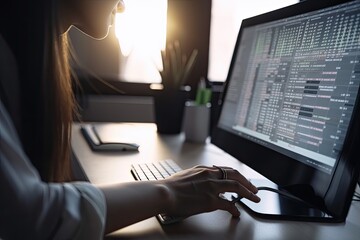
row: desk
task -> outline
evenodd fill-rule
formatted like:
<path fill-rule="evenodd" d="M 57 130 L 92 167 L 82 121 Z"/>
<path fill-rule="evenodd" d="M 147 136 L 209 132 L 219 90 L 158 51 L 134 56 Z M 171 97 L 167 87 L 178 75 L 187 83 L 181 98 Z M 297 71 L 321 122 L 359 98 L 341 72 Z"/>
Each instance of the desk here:
<path fill-rule="evenodd" d="M 286 239 L 327 239 L 342 239 L 346 240 L 357 239 L 360 235 L 360 202 L 353 202 L 345 223 L 316 223 L 291 221 L 265 220 L 253 216 L 240 206 L 241 215 L 239 219 L 232 218 L 230 214 L 220 210 L 209 213 L 200 214 L 188 218 L 177 224 L 163 226 L 153 217 L 112 233 L 107 237 L 118 239 L 185 239 Z M 157 161 L 171 158 L 177 162 L 182 168 L 186 168 L 201 164 L 206 165 L 227 165 L 237 169 L 248 178 L 256 179 L 263 177 L 210 143 L 205 144 L 185 143 L 183 134 L 175 135 L 159 135 L 156 131 L 156 125 L 149 123 L 120 123 L 127 126 L 132 132 L 132 136 L 140 145 L 139 152 L 105 153 L 96 153 L 91 151 L 80 131 L 80 124 L 74 123 L 72 133 L 72 146 L 80 164 L 90 181 L 95 184 L 107 184 L 130 181 L 135 181 L 130 172 L 131 163 Z M 104 123 L 102 124 L 117 127 L 119 123 Z"/>

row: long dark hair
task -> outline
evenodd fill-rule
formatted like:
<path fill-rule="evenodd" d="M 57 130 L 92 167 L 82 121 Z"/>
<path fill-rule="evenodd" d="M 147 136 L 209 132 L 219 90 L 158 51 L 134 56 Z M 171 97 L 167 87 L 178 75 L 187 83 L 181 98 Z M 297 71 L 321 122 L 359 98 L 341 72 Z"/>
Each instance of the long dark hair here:
<path fill-rule="evenodd" d="M 71 180 L 70 170 L 71 130 L 71 125 L 73 121 L 73 116 L 75 108 L 75 102 L 72 87 L 71 71 L 69 61 L 70 54 L 69 49 L 69 43 L 67 35 L 60 32 L 60 27 L 58 22 L 57 9 L 55 5 L 58 1 L 54 0 L 48 1 L 47 4 L 51 4 L 50 9 L 54 11 L 47 17 L 52 22 L 46 25 L 45 37 L 46 41 L 44 60 L 44 79 L 43 83 L 44 99 L 50 101 L 45 101 L 45 112 L 44 136 L 43 140 L 45 144 L 48 139 L 52 139 L 51 147 L 44 152 L 44 157 L 49 157 L 50 161 L 48 168 L 48 176 L 50 180 L 61 181 Z"/>
<path fill-rule="evenodd" d="M 71 126 L 75 107 L 75 103 L 72 88 L 71 72 L 69 65 L 68 43 L 66 34 L 61 35 L 57 12 L 57 0 L 38 0 L 34 1 L 22 0 L 11 0 L 9 12 L 9 21 L 6 33 L 8 42 L 17 60 L 19 72 L 21 116 L 20 124 L 18 130 L 25 152 L 38 170 L 43 181 L 66 181 L 71 180 L 70 147 Z M 21 24 L 12 24 L 17 22 Z"/>

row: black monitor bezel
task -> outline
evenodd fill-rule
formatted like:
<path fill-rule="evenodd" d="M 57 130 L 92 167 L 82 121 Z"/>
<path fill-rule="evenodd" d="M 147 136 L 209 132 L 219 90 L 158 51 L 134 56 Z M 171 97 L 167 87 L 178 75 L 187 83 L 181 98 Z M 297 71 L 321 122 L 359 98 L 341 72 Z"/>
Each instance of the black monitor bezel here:
<path fill-rule="evenodd" d="M 342 152 L 333 169 L 332 174 L 329 174 L 294 160 L 282 154 L 225 130 L 216 125 L 212 131 L 211 138 L 211 143 L 219 147 L 237 159 L 273 182 L 286 189 L 293 194 L 333 216 L 330 221 L 340 222 L 345 220 L 352 200 L 352 196 L 359 176 L 360 164 L 356 159 L 360 159 L 360 151 L 358 146 L 360 146 L 360 105 L 358 96 Z M 222 108 L 228 88 L 231 72 L 234 67 L 235 60 L 243 29 L 247 27 L 314 11 L 351 1 L 338 0 L 336 1 L 306 1 L 273 11 L 243 20 L 240 28 L 223 93 L 219 101 L 220 115 L 221 117 Z M 282 174 L 274 174 L 274 169 L 283 169 Z"/>

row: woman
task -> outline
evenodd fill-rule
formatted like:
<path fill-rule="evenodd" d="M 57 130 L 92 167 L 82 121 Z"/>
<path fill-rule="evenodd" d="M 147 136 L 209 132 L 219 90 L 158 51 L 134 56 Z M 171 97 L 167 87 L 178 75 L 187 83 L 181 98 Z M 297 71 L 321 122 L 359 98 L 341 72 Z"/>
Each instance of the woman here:
<path fill-rule="evenodd" d="M 116 6 L 118 10 L 124 9 L 124 3 L 120 0 L 10 0 L 7 8 L 2 8 L 1 16 L 0 55 L 0 86 L 1 91 L 0 114 L 0 238 L 10 239 L 101 239 L 105 234 L 163 212 L 172 215 L 184 217 L 199 213 L 221 209 L 227 211 L 236 217 L 240 214 L 234 204 L 219 197 L 220 192 L 234 192 L 255 202 L 261 201 L 256 195 L 257 189 L 234 169 L 200 166 L 185 170 L 165 180 L 154 182 L 138 182 L 105 186 L 96 186 L 83 182 L 72 182 L 70 163 L 70 132 L 76 105 L 73 97 L 66 31 L 73 25 L 94 38 L 101 39 L 107 35 L 112 12 Z M 222 178 L 227 174 L 227 179 Z"/>

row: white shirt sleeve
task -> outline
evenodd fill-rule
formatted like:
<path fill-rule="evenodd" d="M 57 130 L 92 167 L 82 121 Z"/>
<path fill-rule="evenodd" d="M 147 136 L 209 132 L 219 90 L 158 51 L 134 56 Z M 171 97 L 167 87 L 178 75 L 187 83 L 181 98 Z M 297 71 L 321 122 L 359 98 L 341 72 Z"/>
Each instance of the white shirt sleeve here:
<path fill-rule="evenodd" d="M 10 118 L 3 105 L 0 100 L 0 238 L 7 239 L 102 239 L 104 232 L 106 208 L 105 199 L 103 193 L 97 188 L 89 183 L 85 182 L 63 183 L 46 183 L 42 182 L 36 170 L 31 164 L 24 152 Z"/>

